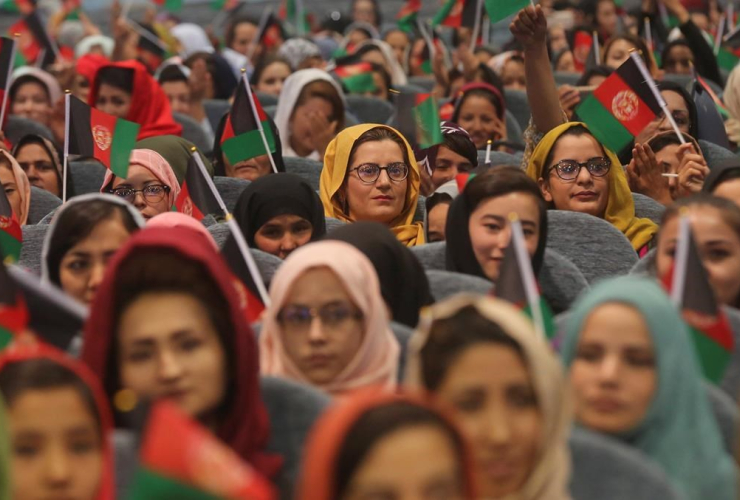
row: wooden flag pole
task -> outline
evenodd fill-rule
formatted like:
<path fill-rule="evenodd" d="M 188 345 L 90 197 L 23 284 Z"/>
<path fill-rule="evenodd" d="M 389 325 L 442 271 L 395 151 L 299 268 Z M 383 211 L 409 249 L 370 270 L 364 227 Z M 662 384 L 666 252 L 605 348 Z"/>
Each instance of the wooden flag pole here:
<path fill-rule="evenodd" d="M 274 173 L 278 173 L 278 171 L 268 142 L 264 130 L 262 123 L 258 115 L 251 89 L 245 73 L 242 77 L 247 93 L 251 109 L 257 125 L 264 146 L 271 164 Z"/>
<path fill-rule="evenodd" d="M 66 203 L 67 199 L 67 187 L 68 167 L 69 145 L 70 115 L 70 104 L 71 94 L 69 90 L 65 90 L 65 137 L 63 157 L 62 188 L 62 204 Z"/>

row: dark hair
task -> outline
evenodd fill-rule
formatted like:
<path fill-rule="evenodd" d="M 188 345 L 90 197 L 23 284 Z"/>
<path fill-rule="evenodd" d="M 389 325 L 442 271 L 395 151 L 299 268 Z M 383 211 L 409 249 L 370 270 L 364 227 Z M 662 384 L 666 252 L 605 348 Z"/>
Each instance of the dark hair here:
<path fill-rule="evenodd" d="M 382 17 L 382 12 L 378 0 L 369 0 L 373 5 L 374 12 L 375 16 L 375 26 L 381 26 L 383 22 Z M 351 5 L 353 11 L 354 9 L 354 5 L 359 0 L 353 0 Z M 347 17 L 354 19 L 352 15 L 351 15 Z"/>
<path fill-rule="evenodd" d="M 547 239 L 547 232 L 548 224 L 547 213 L 548 207 L 539 187 L 535 181 L 528 177 L 524 171 L 517 167 L 509 166 L 497 166 L 488 169 L 470 180 L 461 194 L 465 199 L 467 207 L 471 213 L 485 200 L 510 194 L 515 192 L 529 194 L 535 199 L 539 212 L 539 236 L 537 248 L 532 258 L 532 265 L 536 275 L 539 271 L 543 262 Z"/>
<path fill-rule="evenodd" d="M 693 50 L 689 44 L 682 39 L 672 41 L 665 45 L 661 54 L 661 68 L 665 68 L 666 62 L 669 56 L 672 49 L 676 47 L 683 47 L 688 48 L 694 58 L 695 56 Z"/>
<path fill-rule="evenodd" d="M 713 169 L 705 180 L 702 191 L 712 193 L 716 190 L 718 186 L 725 182 L 740 178 L 740 158 L 733 156 L 734 157 L 718 161 Z"/>
<path fill-rule="evenodd" d="M 270 66 L 276 63 L 280 63 L 286 65 L 292 74 L 292 69 L 290 63 L 285 59 L 276 55 L 272 54 L 260 58 L 257 64 L 255 65 L 254 70 L 250 78 L 250 85 L 255 86 L 258 84 L 263 72 Z"/>
<path fill-rule="evenodd" d="M 677 201 L 667 207 L 662 216 L 660 227 L 664 227 L 669 220 L 679 215 L 682 208 L 698 206 L 706 206 L 714 208 L 721 212 L 723 221 L 734 230 L 736 234 L 740 237 L 740 208 L 733 201 L 720 197 L 715 196 L 708 193 L 700 192 L 687 197 L 678 199 Z"/>
<path fill-rule="evenodd" d="M 117 217 L 127 230 L 132 233 L 139 229 L 136 221 L 126 208 L 120 205 L 99 199 L 95 199 L 83 202 L 74 203 L 60 212 L 57 216 L 50 240 L 46 257 L 46 264 L 51 282 L 60 286 L 60 264 L 65 254 L 73 247 L 88 237 L 100 223 Z"/>
<path fill-rule="evenodd" d="M 72 388 L 79 394 L 88 410 L 94 417 L 99 427 L 101 426 L 101 420 L 93 393 L 90 388 L 75 372 L 53 360 L 45 358 L 38 358 L 8 363 L 0 371 L 0 390 L 8 407 L 12 406 L 13 402 L 28 391 L 38 390 L 42 391 L 66 388 Z"/>
<path fill-rule="evenodd" d="M 466 306 L 449 318 L 435 320 L 431 326 L 428 340 L 421 350 L 420 355 L 422 370 L 422 383 L 428 391 L 435 392 L 443 382 L 449 369 L 464 350 L 472 345 L 487 342 L 508 346 L 524 360 L 522 347 L 496 323 L 484 317 L 472 306 Z"/>
<path fill-rule="evenodd" d="M 110 399 L 120 388 L 118 353 L 118 330 L 122 316 L 131 304 L 141 296 L 148 293 L 179 293 L 191 296 L 199 302 L 207 312 L 210 320 L 216 331 L 227 358 L 227 367 L 225 371 L 228 375 L 227 395 L 233 394 L 235 362 L 233 353 L 231 348 L 234 344 L 235 330 L 229 305 L 221 289 L 203 264 L 192 260 L 173 250 L 157 248 L 139 250 L 127 257 L 118 267 L 113 295 L 113 323 L 115 327 L 115 336 L 109 356 L 105 390 Z M 228 412 L 232 397 L 228 396 L 215 411 L 215 415 L 220 416 Z"/>
<path fill-rule="evenodd" d="M 43 88 L 45 96 L 49 102 L 50 106 L 55 104 L 51 102 L 51 97 L 48 88 L 44 82 L 35 76 L 30 74 L 26 74 L 28 75 L 23 75 L 14 80 L 10 88 L 10 93 L 9 97 L 11 102 L 15 100 L 16 95 L 20 88 L 27 84 L 32 83 L 39 85 Z"/>
<path fill-rule="evenodd" d="M 648 144 L 654 153 L 657 153 L 662 150 L 666 147 L 670 145 L 680 145 L 682 144 L 678 137 L 675 133 L 666 134 L 660 135 L 648 141 Z M 685 142 L 690 143 L 694 143 L 693 138 L 688 137 L 686 134 L 682 134 Z"/>
<path fill-rule="evenodd" d="M 227 28 L 224 36 L 225 40 L 225 45 L 230 48 L 232 46 L 235 35 L 236 28 L 241 24 L 251 24 L 257 27 L 259 26 L 259 21 L 252 17 L 248 16 L 239 16 L 232 20 L 229 24 Z"/>
<path fill-rule="evenodd" d="M 503 96 L 504 94 L 504 85 L 502 80 L 500 76 L 491 68 L 487 65 L 483 63 L 479 63 L 477 68 L 475 77 L 478 81 L 489 84 L 496 88 Z"/>
<path fill-rule="evenodd" d="M 134 80 L 134 72 L 132 69 L 113 66 L 105 66 L 98 71 L 96 78 L 97 87 L 98 89 L 104 84 L 108 85 L 115 88 L 123 91 L 129 94 L 133 94 Z"/>
<path fill-rule="evenodd" d="M 450 194 L 441 192 L 436 192 L 426 199 L 425 208 L 428 215 L 436 206 L 446 204 L 451 204 L 453 200 L 452 196 Z"/>
<path fill-rule="evenodd" d="M 354 474 L 360 467 L 365 459 L 379 442 L 390 434 L 408 428 L 417 428 L 427 426 L 431 426 L 439 430 L 448 437 L 455 448 L 460 466 L 458 472 L 463 484 L 465 445 L 457 430 L 453 428 L 447 420 L 433 411 L 422 406 L 407 401 L 397 401 L 375 407 L 367 411 L 358 418 L 348 431 L 336 458 L 336 472 L 333 498 L 343 498 Z"/>
<path fill-rule="evenodd" d="M 442 146 L 446 147 L 455 153 L 463 157 L 469 161 L 473 167 L 473 168 L 478 166 L 478 154 L 476 146 L 471 140 L 469 136 L 455 133 L 456 134 L 447 134 L 443 135 L 444 142 Z"/>
<path fill-rule="evenodd" d="M 563 137 L 571 136 L 578 137 L 586 135 L 594 137 L 592 133 L 583 125 L 579 124 L 569 128 L 559 136 L 550 149 L 544 163 L 541 177 L 548 183 L 548 174 L 550 165 L 554 159 L 554 152 L 557 145 Z M 606 154 L 603 145 L 597 140 L 604 154 Z"/>
<path fill-rule="evenodd" d="M 603 63 L 605 63 L 609 51 L 614 43 L 619 40 L 624 40 L 630 43 L 637 49 L 640 56 L 649 70 L 654 69 L 654 63 L 650 52 L 644 40 L 637 36 L 628 33 L 616 34 L 608 40 L 604 47 L 602 54 Z"/>
<path fill-rule="evenodd" d="M 370 66 L 373 73 L 378 73 L 383 81 L 384 84 L 387 90 L 393 88 L 392 87 L 392 80 L 391 76 L 384 66 L 380 65 L 376 63 L 370 63 Z M 391 92 L 387 91 L 387 100 L 391 101 Z"/>
<path fill-rule="evenodd" d="M 333 84 L 325 80 L 315 80 L 304 86 L 300 93 L 292 112 L 295 113 L 295 109 L 304 104 L 312 98 L 320 98 L 325 100 L 331 104 L 333 110 L 332 115 L 328 117 L 330 121 L 338 121 L 336 130 L 339 131 L 344 128 L 345 119 L 344 115 L 345 111 L 343 101 Z"/>
<path fill-rule="evenodd" d="M 453 115 L 449 120 L 455 123 L 458 123 L 460 111 L 465 101 L 471 97 L 480 97 L 485 99 L 491 103 L 495 110 L 496 114 L 499 118 L 503 118 L 505 114 L 504 104 L 501 98 L 489 90 L 481 88 L 475 88 L 465 92 L 456 105 Z"/>
<path fill-rule="evenodd" d="M 670 91 L 677 93 L 682 97 L 687 107 L 689 114 L 689 129 L 688 133 L 693 137 L 698 137 L 698 118 L 696 105 L 692 97 L 683 85 L 669 80 L 664 80 L 657 83 L 657 87 L 661 92 Z"/>
<path fill-rule="evenodd" d="M 183 64 L 191 69 L 194 62 L 198 60 L 205 60 L 206 69 L 211 76 L 214 94 L 212 98 L 217 99 L 227 100 L 231 98 L 238 83 L 238 81 L 229 63 L 218 53 L 196 52 L 188 57 Z"/>
<path fill-rule="evenodd" d="M 410 160 L 405 142 L 402 137 L 392 130 L 386 127 L 379 126 L 368 130 L 355 140 L 349 155 L 348 160 L 347 170 L 349 170 L 349 165 L 353 162 L 356 151 L 361 144 L 369 142 L 388 140 L 395 142 L 401 150 L 406 164 L 410 166 Z M 347 176 L 350 174 L 347 171 Z"/>
<path fill-rule="evenodd" d="M 170 82 L 188 82 L 188 78 L 183 72 L 179 66 L 173 64 L 165 67 L 161 72 L 158 79 L 158 83 L 162 84 Z"/>
<path fill-rule="evenodd" d="M 612 74 L 614 70 L 607 66 L 603 65 L 599 65 L 586 70 L 576 83 L 576 86 L 588 86 L 591 78 L 595 76 L 602 76 L 608 78 Z"/>

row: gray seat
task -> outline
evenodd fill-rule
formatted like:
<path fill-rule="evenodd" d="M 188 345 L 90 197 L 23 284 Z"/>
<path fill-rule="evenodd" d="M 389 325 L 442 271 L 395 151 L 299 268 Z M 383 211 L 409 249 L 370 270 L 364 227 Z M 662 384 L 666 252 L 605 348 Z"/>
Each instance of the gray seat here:
<path fill-rule="evenodd" d="M 427 76 L 412 76 L 408 78 L 408 84 L 424 89 L 425 92 L 430 92 L 434 89 L 435 83 L 434 78 Z"/>
<path fill-rule="evenodd" d="M 611 438 L 580 428 L 573 428 L 569 441 L 572 463 L 570 490 L 573 500 L 657 500 L 682 500 L 683 498 L 673 487 L 662 468 L 638 451 Z"/>
<path fill-rule="evenodd" d="M 13 144 L 15 144 L 20 141 L 23 137 L 30 134 L 39 135 L 55 143 L 54 135 L 49 128 L 37 122 L 18 116 L 9 115 L 7 118 L 7 122 L 3 128 L 7 139 Z"/>
<path fill-rule="evenodd" d="M 664 80 L 673 82 L 677 83 L 687 89 L 688 89 L 695 79 L 690 75 L 679 74 L 671 73 L 665 73 L 663 76 Z"/>
<path fill-rule="evenodd" d="M 557 86 L 566 85 L 564 84 L 571 85 L 576 85 L 581 76 L 581 73 L 559 72 L 554 72 L 554 78 Z"/>
<path fill-rule="evenodd" d="M 515 144 L 524 145 L 522 129 L 519 124 L 515 116 L 507 108 L 505 115 L 506 124 L 507 130 L 507 142 Z"/>
<path fill-rule="evenodd" d="M 346 98 L 347 105 L 350 111 L 360 122 L 369 123 L 386 124 L 394 114 L 395 110 L 394 106 L 390 102 L 378 98 L 361 95 L 347 95 Z"/>
<path fill-rule="evenodd" d="M 254 92 L 263 108 L 266 106 L 276 106 L 278 102 L 278 96 L 256 91 L 258 92 Z"/>
<path fill-rule="evenodd" d="M 656 277 L 656 273 L 654 263 L 657 249 L 653 248 L 641 259 L 636 262 L 630 270 L 629 274 L 633 274 L 643 276 Z"/>
<path fill-rule="evenodd" d="M 440 301 L 457 294 L 465 292 L 474 293 L 484 295 L 488 294 L 491 290 L 493 286 L 491 282 L 479 277 L 443 270 L 426 270 L 426 274 L 429 282 L 431 292 L 436 301 Z"/>
<path fill-rule="evenodd" d="M 662 216 L 665 211 L 665 206 L 649 197 L 638 193 L 632 193 L 635 209 L 635 213 L 636 217 L 647 218 L 659 225 L 661 221 Z"/>
<path fill-rule="evenodd" d="M 283 261 L 279 258 L 273 255 L 254 248 L 250 248 L 251 253 L 259 270 L 265 285 L 269 287 L 269 284 L 274 274 Z M 207 229 L 219 247 L 222 248 L 230 234 L 227 224 L 221 223 L 216 223 L 207 227 Z"/>
<path fill-rule="evenodd" d="M 446 259 L 445 254 L 446 250 L 446 246 L 445 242 L 434 242 L 416 246 L 409 248 L 420 262 L 425 271 L 436 270 L 446 271 Z"/>
<path fill-rule="evenodd" d="M 39 224 L 35 225 L 27 225 L 22 227 L 23 242 L 18 265 L 36 274 L 40 274 L 41 270 L 41 260 L 43 244 L 49 226 L 45 224 Z"/>
<path fill-rule="evenodd" d="M 417 85 L 412 82 L 408 82 L 407 84 L 398 85 L 394 85 L 394 90 L 403 93 L 424 93 L 428 92 L 424 86 Z"/>
<path fill-rule="evenodd" d="M 619 275 L 628 274 L 638 259 L 637 253 L 633 249 L 628 239 L 617 229 L 605 220 L 584 213 L 569 211 L 549 210 L 548 215 L 548 234 L 547 247 L 556 251 L 574 263 L 580 270 L 588 282 L 592 284 L 601 279 Z"/>
<path fill-rule="evenodd" d="M 736 401 L 740 400 L 740 310 L 724 305 L 723 309 L 732 330 L 734 341 L 734 348 L 724 375 L 719 387 L 729 395 L 732 399 Z"/>
<path fill-rule="evenodd" d="M 334 230 L 339 228 L 345 225 L 345 222 L 342 221 L 338 219 L 330 217 L 326 217 L 325 219 L 326 227 L 326 233 L 330 233 Z"/>
<path fill-rule="evenodd" d="M 214 183 L 226 206 L 229 212 L 233 212 L 239 197 L 250 183 L 250 181 L 243 179 L 219 176 L 215 176 L 213 179 Z"/>
<path fill-rule="evenodd" d="M 710 383 L 706 383 L 707 395 L 717 422 L 726 449 L 729 454 L 734 455 L 736 450 L 737 434 L 737 429 L 739 418 L 737 405 L 729 395 L 717 387 Z"/>
<path fill-rule="evenodd" d="M 522 162 L 522 157 L 518 155 L 514 155 L 497 151 L 492 151 L 490 156 L 491 166 L 505 165 L 510 166 L 520 166 Z M 478 162 L 479 166 L 485 165 L 485 150 L 478 150 Z"/>
<path fill-rule="evenodd" d="M 83 160 L 79 161 L 68 162 L 68 166 L 74 187 L 76 195 L 99 192 L 103 182 L 105 175 L 107 169 L 99 162 L 95 160 Z"/>
<path fill-rule="evenodd" d="M 555 314 L 567 310 L 576 299 L 584 290 L 589 288 L 588 282 L 576 265 L 556 251 L 548 248 L 545 252 L 543 264 L 538 275 L 538 279 L 542 294 Z"/>
<path fill-rule="evenodd" d="M 172 113 L 174 120 L 182 126 L 182 138 L 186 139 L 196 146 L 199 150 L 209 154 L 213 148 L 213 143 L 199 123 L 189 116 L 179 113 Z"/>
<path fill-rule="evenodd" d="M 390 322 L 390 327 L 400 345 L 401 349 L 399 357 L 398 376 L 397 381 L 401 383 L 406 372 L 406 368 L 408 348 L 408 344 L 414 332 L 410 327 L 396 322 Z"/>
<path fill-rule="evenodd" d="M 114 462 L 115 466 L 115 484 L 116 498 L 128 498 L 128 490 L 134 479 L 138 466 L 138 457 L 137 436 L 133 431 L 119 428 L 114 430 L 113 437 Z"/>
<path fill-rule="evenodd" d="M 30 225 L 36 224 L 40 221 L 48 214 L 53 211 L 62 204 L 61 199 L 49 192 L 38 187 L 32 186 L 31 189 L 31 196 L 27 224 Z"/>
<path fill-rule="evenodd" d="M 320 177 L 323 166 L 323 163 L 312 159 L 296 157 L 284 157 L 284 161 L 286 172 L 295 174 L 300 176 L 309 183 L 309 184 L 315 191 L 319 190 Z"/>
<path fill-rule="evenodd" d="M 275 481 L 279 488 L 281 499 L 291 499 L 298 477 L 302 457 L 307 437 L 314 424 L 331 402 L 329 396 L 310 386 L 292 381 L 273 377 L 262 377 L 260 382 L 263 401 L 266 407 L 270 423 L 270 437 L 267 450 L 283 457 L 283 465 Z"/>
<path fill-rule="evenodd" d="M 211 126 L 212 130 L 216 131 L 222 118 L 230 109 L 230 103 L 226 100 L 215 99 L 211 100 L 204 100 L 203 104 L 205 111 L 207 117 Z M 208 149 L 208 150 L 212 150 L 212 144 Z M 260 102 L 264 104 L 261 100 Z"/>
<path fill-rule="evenodd" d="M 526 92 L 518 90 L 507 90 L 505 92 L 505 98 L 506 108 L 514 116 L 522 131 L 528 127 L 529 121 L 531 116 L 531 112 Z"/>
<path fill-rule="evenodd" d="M 737 158 L 735 154 L 731 151 L 716 144 L 703 140 L 698 140 L 700 146 L 702 150 L 702 153 L 706 160 L 710 170 L 716 166 L 721 161 L 729 159 Z"/>

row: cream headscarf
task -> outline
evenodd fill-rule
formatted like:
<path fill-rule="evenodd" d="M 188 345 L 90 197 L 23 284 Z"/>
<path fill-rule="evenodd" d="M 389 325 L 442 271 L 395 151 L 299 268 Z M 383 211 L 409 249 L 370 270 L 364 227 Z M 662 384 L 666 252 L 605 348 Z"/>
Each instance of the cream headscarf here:
<path fill-rule="evenodd" d="M 740 143 L 740 66 L 736 66 L 729 75 L 722 98 L 730 115 L 729 119 L 725 123 L 726 130 L 731 141 L 735 143 Z"/>
<path fill-rule="evenodd" d="M 312 384 L 295 365 L 285 351 L 278 315 L 284 305 L 294 283 L 301 275 L 310 269 L 320 267 L 328 267 L 342 283 L 354 304 L 361 310 L 364 320 L 364 337 L 356 355 L 335 379 L 319 388 L 335 396 L 342 395 L 350 391 L 375 385 L 391 390 L 396 385 L 400 346 L 389 326 L 388 312 L 382 297 L 375 269 L 365 255 L 348 243 L 327 240 L 306 245 L 294 251 L 279 268 L 272 281 L 270 289 L 271 306 L 265 311 L 262 333 L 259 340 L 260 356 L 260 366 L 262 374 L 288 378 L 308 384 Z"/>
<path fill-rule="evenodd" d="M 405 145 L 410 167 L 408 178 L 405 202 L 401 214 L 391 222 L 390 229 L 395 234 L 399 241 L 407 246 L 419 245 L 424 243 L 424 233 L 423 224 L 413 222 L 418 200 L 420 187 L 420 175 L 413 151 L 404 137 L 396 130 L 391 127 L 375 124 L 363 124 L 350 127 L 339 133 L 329 144 L 326 151 L 323 168 L 320 179 L 320 195 L 326 215 L 346 222 L 355 222 L 345 211 L 336 196 L 344 184 L 347 174 L 351 152 L 355 141 L 367 131 L 376 128 L 386 128 L 398 135 L 403 141 Z"/>
<path fill-rule="evenodd" d="M 651 241 L 658 230 L 658 226 L 648 219 L 635 217 L 635 208 L 634 203 L 626 175 L 617 156 L 611 151 L 602 145 L 606 155 L 611 161 L 611 167 L 608 174 L 609 185 L 608 200 L 604 219 L 622 232 L 630 241 L 634 249 L 638 251 Z M 544 170 L 548 167 L 545 163 L 550 152 L 558 140 L 568 129 L 579 126 L 589 129 L 585 123 L 575 122 L 568 122 L 553 129 L 544 136 L 533 152 L 526 170 L 527 175 L 536 181 L 543 177 Z"/>
<path fill-rule="evenodd" d="M 372 40 L 367 40 L 358 45 L 356 50 L 364 46 L 371 45 L 376 47 L 379 49 L 390 69 L 390 73 L 392 85 L 407 85 L 407 77 L 403 69 L 399 63 L 395 55 L 391 46 L 387 42 L 371 39 Z"/>
<path fill-rule="evenodd" d="M 30 207 L 31 195 L 31 186 L 27 176 L 15 158 L 10 153 L 3 149 L 0 149 L 0 151 L 8 163 L 16 184 L 17 190 L 21 200 L 19 213 L 15 214 L 18 219 L 19 224 L 22 226 L 27 223 Z"/>
<path fill-rule="evenodd" d="M 538 400 L 543 422 L 540 454 L 526 482 L 520 490 L 499 500 L 569 500 L 570 456 L 568 441 L 573 415 L 570 387 L 566 381 L 559 361 L 544 338 L 536 333 L 532 323 L 516 308 L 507 302 L 496 298 L 467 294 L 461 294 L 422 310 L 419 326 L 409 344 L 409 359 L 406 380 L 406 385 L 416 389 L 424 389 L 421 353 L 423 347 L 434 340 L 430 332 L 434 321 L 451 317 L 465 307 L 472 306 L 481 316 L 496 324 L 521 347 Z"/>

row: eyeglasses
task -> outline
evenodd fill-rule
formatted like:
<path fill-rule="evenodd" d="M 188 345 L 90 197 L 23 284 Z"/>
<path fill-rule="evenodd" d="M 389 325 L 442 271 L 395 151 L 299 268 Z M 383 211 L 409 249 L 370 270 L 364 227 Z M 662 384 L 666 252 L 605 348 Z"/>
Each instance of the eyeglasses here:
<path fill-rule="evenodd" d="M 166 194 L 170 193 L 170 186 L 158 185 L 155 184 L 147 186 L 142 189 L 135 189 L 126 187 L 122 188 L 111 189 L 110 192 L 111 193 L 122 198 L 130 203 L 134 202 L 137 193 L 142 193 L 144 199 L 147 204 L 152 203 L 157 203 L 163 200 Z"/>
<path fill-rule="evenodd" d="M 582 168 L 586 167 L 589 173 L 595 177 L 602 177 L 608 174 L 612 162 L 607 157 L 596 157 L 590 159 L 585 162 L 578 162 L 574 160 L 566 159 L 560 161 L 555 165 L 552 168 L 560 179 L 567 181 L 575 180 L 579 175 Z"/>
<path fill-rule="evenodd" d="M 328 304 L 318 308 L 313 308 L 302 306 L 287 306 L 278 313 L 278 321 L 286 328 L 297 330 L 305 330 L 309 328 L 314 318 L 320 318 L 322 325 L 328 328 L 335 328 L 341 325 L 346 321 L 350 319 L 360 320 L 364 315 L 347 304 Z"/>
<path fill-rule="evenodd" d="M 395 163 L 391 163 L 384 167 L 377 164 L 371 163 L 362 164 L 355 168 L 349 170 L 349 172 L 357 171 L 358 178 L 365 184 L 371 184 L 376 182 L 380 176 L 380 172 L 385 169 L 391 181 L 400 182 L 407 178 L 409 170 L 408 166 L 404 163 L 400 162 Z"/>

